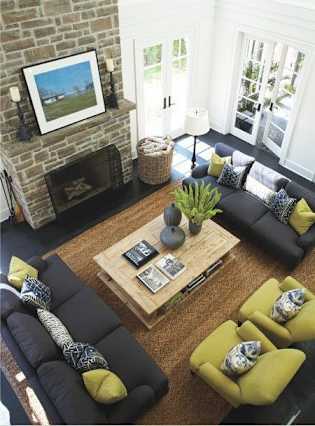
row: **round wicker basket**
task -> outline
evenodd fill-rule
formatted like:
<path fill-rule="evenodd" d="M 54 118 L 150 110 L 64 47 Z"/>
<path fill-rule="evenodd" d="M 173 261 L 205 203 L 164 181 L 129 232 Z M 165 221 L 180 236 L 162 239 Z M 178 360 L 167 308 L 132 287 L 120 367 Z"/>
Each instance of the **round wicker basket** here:
<path fill-rule="evenodd" d="M 139 179 L 145 183 L 152 185 L 156 185 L 161 184 L 166 182 L 170 179 L 172 162 L 173 159 L 174 143 L 170 144 L 167 149 L 152 153 L 144 153 L 140 147 L 145 141 L 145 139 L 139 141 L 137 145 L 138 161 L 138 173 Z"/>

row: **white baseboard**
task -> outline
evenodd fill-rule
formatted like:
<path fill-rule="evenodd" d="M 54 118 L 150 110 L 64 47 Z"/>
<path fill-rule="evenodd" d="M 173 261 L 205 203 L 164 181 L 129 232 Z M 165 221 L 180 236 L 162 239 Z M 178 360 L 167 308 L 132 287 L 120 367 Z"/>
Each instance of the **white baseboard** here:
<path fill-rule="evenodd" d="M 282 162 L 279 163 L 284 167 L 297 174 L 312 182 L 314 182 L 315 180 L 315 173 L 312 171 L 308 169 L 307 169 L 295 162 L 290 160 L 285 160 Z"/>

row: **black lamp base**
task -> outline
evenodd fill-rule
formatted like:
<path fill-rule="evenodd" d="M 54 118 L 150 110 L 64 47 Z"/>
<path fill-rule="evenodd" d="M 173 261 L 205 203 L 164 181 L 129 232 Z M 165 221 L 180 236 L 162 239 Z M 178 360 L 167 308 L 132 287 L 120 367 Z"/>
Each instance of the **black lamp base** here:
<path fill-rule="evenodd" d="M 192 160 L 191 170 L 193 170 L 196 166 L 196 150 L 197 140 L 197 136 L 194 136 L 194 146 L 192 158 L 191 162 Z"/>

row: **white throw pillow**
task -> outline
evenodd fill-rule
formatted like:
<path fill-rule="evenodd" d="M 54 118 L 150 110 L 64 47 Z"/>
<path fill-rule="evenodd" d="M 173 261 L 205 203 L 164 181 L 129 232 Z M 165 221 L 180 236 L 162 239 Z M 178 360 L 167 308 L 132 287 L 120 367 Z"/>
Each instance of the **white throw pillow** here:
<path fill-rule="evenodd" d="M 269 207 L 270 207 L 272 201 L 275 194 L 275 192 L 255 179 L 249 175 L 248 174 L 244 187 L 244 189 L 248 192 L 252 194 L 261 200 Z"/>

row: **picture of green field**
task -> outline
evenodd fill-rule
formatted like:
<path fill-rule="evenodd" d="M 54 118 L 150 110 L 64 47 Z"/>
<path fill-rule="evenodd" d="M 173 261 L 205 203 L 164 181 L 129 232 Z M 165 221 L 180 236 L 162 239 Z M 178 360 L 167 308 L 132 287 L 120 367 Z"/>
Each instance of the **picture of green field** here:
<path fill-rule="evenodd" d="M 49 104 L 44 104 L 43 107 L 44 112 L 47 122 L 82 110 L 96 105 L 97 102 L 94 89 L 90 89 L 82 93 L 80 93 L 67 96 L 61 99 Z"/>
<path fill-rule="evenodd" d="M 67 66 L 35 75 L 35 79 L 42 106 L 46 121 L 52 121 L 97 105 L 97 101 L 93 81 L 90 63 L 87 61 Z"/>

